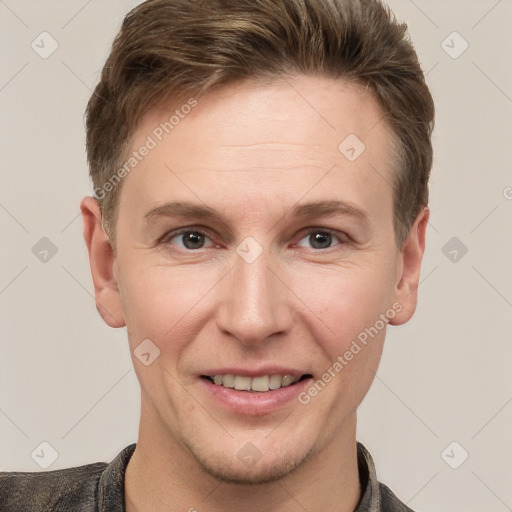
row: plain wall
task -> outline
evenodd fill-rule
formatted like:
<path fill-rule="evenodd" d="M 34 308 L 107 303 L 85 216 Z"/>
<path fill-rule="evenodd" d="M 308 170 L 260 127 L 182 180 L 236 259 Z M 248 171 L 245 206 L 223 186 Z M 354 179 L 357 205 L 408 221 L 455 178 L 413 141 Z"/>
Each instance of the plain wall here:
<path fill-rule="evenodd" d="M 512 444 L 510 440 L 512 417 L 511 327 L 512 289 L 510 220 L 512 208 L 511 138 L 512 132 L 512 2 L 505 0 L 392 0 L 389 4 L 400 19 L 406 21 L 436 102 L 435 159 L 431 183 L 431 217 L 416 316 L 407 326 L 390 328 L 379 373 L 359 413 L 359 438 L 372 452 L 380 480 L 388 484 L 410 506 L 420 512 L 512 510 Z M 0 128 L 1 132 L 0 213 L 1 244 L 0 287 L 1 342 L 0 347 L 0 470 L 41 471 L 30 455 L 45 440 L 59 453 L 50 470 L 112 459 L 127 443 L 136 442 L 140 399 L 124 329 L 108 329 L 96 312 L 86 250 L 82 239 L 79 200 L 91 191 L 84 149 L 83 111 L 121 21 L 136 1 L 32 0 L 0 1 Z M 45 30 L 59 43 L 56 51 L 44 60 L 30 45 Z M 42 246 L 50 250 L 47 263 L 34 254 Z M 448 466 L 459 464 L 465 449 L 469 457 L 457 470 Z M 467 41 L 467 51 L 453 59 Z M 468 250 L 462 257 L 462 243 Z"/>

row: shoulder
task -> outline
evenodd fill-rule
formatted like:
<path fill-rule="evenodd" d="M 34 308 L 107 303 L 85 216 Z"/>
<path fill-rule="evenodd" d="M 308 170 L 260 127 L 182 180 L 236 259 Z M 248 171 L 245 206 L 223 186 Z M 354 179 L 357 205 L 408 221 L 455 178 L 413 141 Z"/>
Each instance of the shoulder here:
<path fill-rule="evenodd" d="M 415 512 L 405 504 L 385 485 L 378 481 L 374 462 L 369 452 L 361 443 L 357 443 L 357 447 L 359 474 L 362 490 L 361 499 L 355 512 Z"/>
<path fill-rule="evenodd" d="M 30 510 L 34 512 L 59 511 L 70 510 L 91 511 L 95 510 L 99 481 L 108 464 L 101 462 L 59 470 L 43 472 L 0 472 L 0 511 L 5 512 L 18 512 L 22 510 Z"/>
<path fill-rule="evenodd" d="M 385 484 L 379 483 L 380 492 L 382 508 L 381 507 L 382 512 L 415 512 L 397 498 L 397 497 Z"/>

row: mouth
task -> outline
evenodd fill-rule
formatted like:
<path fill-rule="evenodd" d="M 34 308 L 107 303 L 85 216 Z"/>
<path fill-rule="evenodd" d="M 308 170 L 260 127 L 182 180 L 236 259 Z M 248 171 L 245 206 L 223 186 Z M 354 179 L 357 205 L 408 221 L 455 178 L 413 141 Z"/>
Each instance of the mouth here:
<path fill-rule="evenodd" d="M 246 369 L 230 367 L 209 369 L 198 375 L 201 386 L 207 397 L 218 407 L 225 410 L 234 415 L 261 419 L 273 417 L 274 413 L 296 406 L 299 402 L 296 397 L 311 384 L 314 375 L 291 368 L 279 367 L 270 365 L 266 367 Z"/>
<path fill-rule="evenodd" d="M 296 375 L 286 374 L 275 374 L 251 376 L 242 375 L 228 374 L 202 375 L 201 377 L 220 387 L 253 393 L 267 393 L 276 391 L 282 388 L 293 386 L 298 383 L 307 379 L 312 378 L 311 374 Z"/>

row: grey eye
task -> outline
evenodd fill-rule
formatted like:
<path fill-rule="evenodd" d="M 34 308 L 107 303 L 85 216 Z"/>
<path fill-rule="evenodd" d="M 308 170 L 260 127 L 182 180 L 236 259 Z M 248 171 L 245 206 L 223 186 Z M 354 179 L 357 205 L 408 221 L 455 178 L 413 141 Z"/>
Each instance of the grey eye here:
<path fill-rule="evenodd" d="M 323 249 L 328 248 L 332 246 L 335 238 L 337 238 L 327 231 L 316 230 L 318 231 L 313 231 L 300 240 L 298 245 L 302 247 L 310 247 L 314 249 Z"/>
<path fill-rule="evenodd" d="M 207 235 L 199 231 L 188 230 L 190 231 L 183 231 L 174 235 L 170 238 L 168 243 L 170 243 L 182 249 L 193 250 L 201 249 L 212 245 L 211 241 Z"/>

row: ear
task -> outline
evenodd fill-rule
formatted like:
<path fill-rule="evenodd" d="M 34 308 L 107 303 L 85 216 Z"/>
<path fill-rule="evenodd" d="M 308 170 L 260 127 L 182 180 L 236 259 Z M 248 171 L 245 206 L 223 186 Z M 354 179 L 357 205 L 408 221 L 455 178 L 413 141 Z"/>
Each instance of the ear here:
<path fill-rule="evenodd" d="M 95 291 L 96 308 L 105 322 L 112 327 L 121 327 L 126 326 L 116 276 L 116 257 L 107 236 L 104 231 L 102 224 L 101 212 L 97 200 L 92 197 L 85 197 L 80 204 L 82 214 L 84 239 L 88 249 L 90 265 Z"/>
<path fill-rule="evenodd" d="M 400 325 L 405 323 L 411 319 L 415 311 L 417 304 L 417 291 L 419 283 L 421 266 L 425 248 L 425 242 L 426 232 L 429 216 L 429 210 L 425 206 L 420 213 L 413 224 L 400 252 L 398 279 L 395 289 L 395 301 L 401 304 L 402 308 L 389 323 L 393 325 Z"/>

